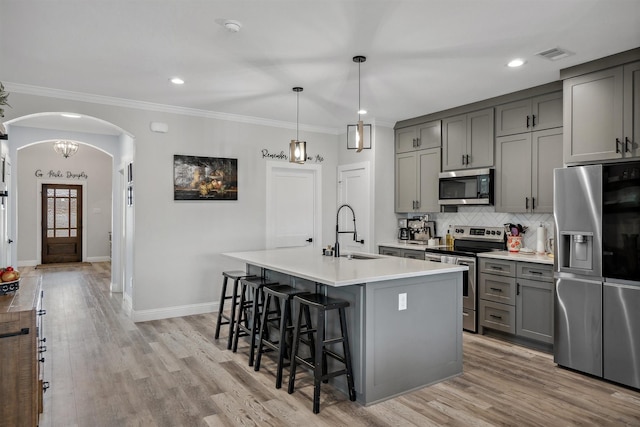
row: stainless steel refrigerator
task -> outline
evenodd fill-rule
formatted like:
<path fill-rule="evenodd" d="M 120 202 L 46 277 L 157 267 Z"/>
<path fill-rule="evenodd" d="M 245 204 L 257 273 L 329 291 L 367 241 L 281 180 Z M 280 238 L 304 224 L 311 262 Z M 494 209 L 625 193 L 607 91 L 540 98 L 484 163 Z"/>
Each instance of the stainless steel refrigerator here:
<path fill-rule="evenodd" d="M 640 162 L 628 162 L 623 164 L 594 165 L 555 169 L 554 174 L 554 216 L 557 243 L 554 348 L 554 359 L 557 364 L 634 387 L 640 388 L 640 265 L 638 236 L 640 232 Z"/>

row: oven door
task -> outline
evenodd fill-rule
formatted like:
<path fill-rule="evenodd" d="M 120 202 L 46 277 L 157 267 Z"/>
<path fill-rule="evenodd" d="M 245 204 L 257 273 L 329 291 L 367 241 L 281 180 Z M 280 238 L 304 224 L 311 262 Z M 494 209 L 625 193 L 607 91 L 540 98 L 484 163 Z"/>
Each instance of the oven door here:
<path fill-rule="evenodd" d="M 457 264 L 468 266 L 469 270 L 464 272 L 463 273 L 463 329 L 472 332 L 477 332 L 476 295 L 476 261 L 474 258 L 464 257 L 457 257 Z M 425 252 L 425 260 L 435 262 L 441 262 L 442 256 L 441 254 Z"/>

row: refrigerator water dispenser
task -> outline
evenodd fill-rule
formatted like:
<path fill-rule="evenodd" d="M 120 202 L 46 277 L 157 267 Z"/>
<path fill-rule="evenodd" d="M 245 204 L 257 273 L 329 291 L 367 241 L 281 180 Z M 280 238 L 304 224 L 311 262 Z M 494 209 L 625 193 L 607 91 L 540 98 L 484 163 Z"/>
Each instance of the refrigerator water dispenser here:
<path fill-rule="evenodd" d="M 568 254 L 564 253 L 569 256 L 564 258 L 563 263 L 565 268 L 583 270 L 589 271 L 593 270 L 593 245 L 594 241 L 593 237 L 593 233 L 585 232 L 571 232 L 569 233 L 563 233 L 561 237 L 563 241 L 569 249 Z"/>

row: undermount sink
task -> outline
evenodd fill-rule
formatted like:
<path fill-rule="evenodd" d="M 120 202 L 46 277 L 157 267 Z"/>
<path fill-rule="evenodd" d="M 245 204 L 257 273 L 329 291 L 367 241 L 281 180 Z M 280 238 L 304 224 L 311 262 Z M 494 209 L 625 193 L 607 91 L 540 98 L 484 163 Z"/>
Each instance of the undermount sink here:
<path fill-rule="evenodd" d="M 346 254 L 340 256 L 348 259 L 361 260 L 366 260 L 377 259 L 381 258 L 381 257 L 373 255 L 355 254 Z"/>

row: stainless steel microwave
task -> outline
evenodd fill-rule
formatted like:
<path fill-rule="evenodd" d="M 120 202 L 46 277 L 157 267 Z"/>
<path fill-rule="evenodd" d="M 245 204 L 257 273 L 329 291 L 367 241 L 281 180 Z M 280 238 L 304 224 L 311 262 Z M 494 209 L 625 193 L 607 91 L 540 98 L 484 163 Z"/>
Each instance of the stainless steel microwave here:
<path fill-rule="evenodd" d="M 439 173 L 439 205 L 494 205 L 494 169 L 490 168 L 465 170 L 445 172 Z"/>

